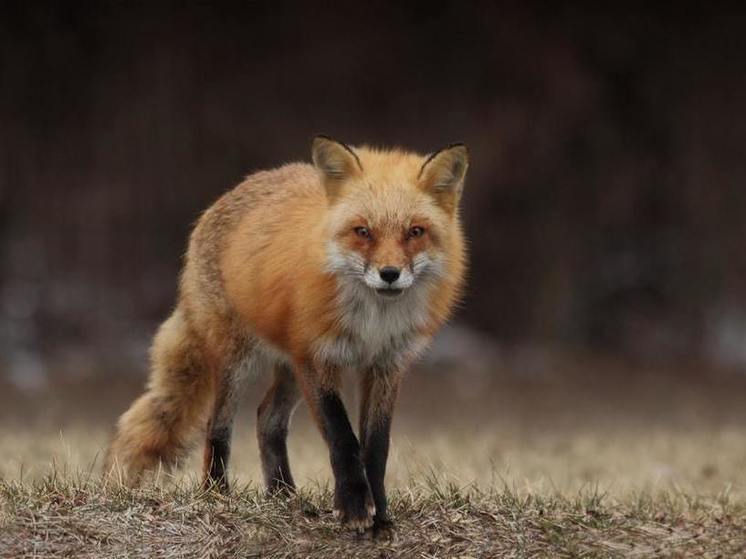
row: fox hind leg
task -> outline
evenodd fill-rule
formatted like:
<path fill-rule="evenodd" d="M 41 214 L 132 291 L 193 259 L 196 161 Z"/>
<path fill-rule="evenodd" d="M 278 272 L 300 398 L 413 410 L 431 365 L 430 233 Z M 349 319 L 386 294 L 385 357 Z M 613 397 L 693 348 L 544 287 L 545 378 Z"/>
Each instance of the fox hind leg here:
<path fill-rule="evenodd" d="M 213 407 L 207 426 L 207 437 L 203 465 L 203 475 L 205 488 L 214 487 L 223 492 L 227 492 L 229 488 L 227 473 L 234 419 L 242 396 L 244 394 L 247 375 L 244 364 L 239 362 L 235 366 L 224 369 L 219 376 L 216 389 Z"/>
<path fill-rule="evenodd" d="M 290 419 L 301 397 L 292 369 L 287 365 L 279 363 L 276 367 L 274 381 L 257 410 L 257 433 L 263 472 L 268 493 L 289 492 L 294 491 L 295 485 L 290 470 L 287 452 L 287 441 Z"/>

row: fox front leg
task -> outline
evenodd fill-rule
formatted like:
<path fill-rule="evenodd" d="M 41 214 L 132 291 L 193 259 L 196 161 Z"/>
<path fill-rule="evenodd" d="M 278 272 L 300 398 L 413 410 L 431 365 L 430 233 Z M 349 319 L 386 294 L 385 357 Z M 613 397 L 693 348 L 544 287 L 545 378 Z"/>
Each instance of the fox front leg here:
<path fill-rule="evenodd" d="M 378 530 L 389 529 L 392 525 L 388 512 L 384 480 L 389 449 L 390 433 L 393 411 L 398 394 L 401 377 L 400 371 L 377 368 L 372 368 L 365 373 L 362 380 L 360 411 L 360 428 L 361 454 L 374 501 L 376 511 L 374 519 L 374 528 Z"/>
<path fill-rule="evenodd" d="M 330 460 L 335 482 L 334 511 L 343 524 L 347 524 L 356 531 L 363 532 L 372 526 L 375 508 L 360 452 L 360 445 L 354 433 L 336 383 L 322 382 L 317 372 L 309 368 L 303 383 L 307 400 L 329 449 Z"/>

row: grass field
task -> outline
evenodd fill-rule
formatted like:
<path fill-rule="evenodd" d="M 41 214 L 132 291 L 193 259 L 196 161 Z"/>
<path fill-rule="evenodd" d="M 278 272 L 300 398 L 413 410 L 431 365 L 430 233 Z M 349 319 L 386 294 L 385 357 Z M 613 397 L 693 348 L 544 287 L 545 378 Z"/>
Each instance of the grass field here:
<path fill-rule="evenodd" d="M 228 498 L 198 490 L 197 457 L 172 476 L 162 472 L 155 483 L 134 491 L 99 479 L 97 461 L 115 419 L 139 389 L 131 383 L 79 384 L 32 395 L 5 396 L 0 414 L 0 555 L 10 557 L 91 556 L 185 556 L 340 557 L 647 556 L 746 557 L 746 390 L 746 383 L 737 376 L 669 376 L 665 372 L 638 371 L 633 375 L 592 374 L 534 379 L 469 373 L 461 376 L 420 371 L 408 378 L 396 419 L 388 477 L 396 528 L 393 534 L 362 539 L 341 529 L 332 518 L 329 468 L 325 448 L 302 408 L 295 417 L 290 440 L 291 461 L 301 492 L 288 500 L 263 498 L 257 483 L 260 478 L 252 416 L 262 380 L 250 398 L 235 434 L 231 468 L 235 489 Z"/>
<path fill-rule="evenodd" d="M 745 554 L 746 510 L 726 499 L 694 499 L 685 494 L 672 492 L 655 497 L 641 496 L 620 502 L 591 490 L 572 496 L 523 494 L 504 488 L 482 491 L 423 478 L 392 492 L 392 511 L 397 523 L 396 532 L 372 538 L 343 532 L 331 516 L 331 494 L 324 488 L 306 486 L 298 496 L 287 500 L 265 499 L 255 488 L 238 488 L 228 497 L 202 493 L 190 486 L 132 491 L 117 487 L 105 487 L 84 477 L 59 476 L 28 484 L 0 483 L 3 512 L 0 545 L 7 557 L 33 556 L 120 557 L 139 555 L 151 557 L 222 556 L 261 557 L 493 557 L 662 556 L 733 557 Z"/>

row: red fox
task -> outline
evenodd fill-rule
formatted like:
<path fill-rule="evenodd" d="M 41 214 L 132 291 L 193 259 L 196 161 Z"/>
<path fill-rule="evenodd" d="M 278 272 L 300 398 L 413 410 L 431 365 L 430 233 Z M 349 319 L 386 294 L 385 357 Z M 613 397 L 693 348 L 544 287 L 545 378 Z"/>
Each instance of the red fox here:
<path fill-rule="evenodd" d="M 296 163 L 254 174 L 223 196 L 201 216 L 191 236 L 175 310 L 157 331 L 151 351 L 151 373 L 146 392 L 122 415 L 106 459 L 109 472 L 116 466 L 131 483 L 158 465 L 173 466 L 185 455 L 193 435 L 207 424 L 204 464 L 205 484 L 226 490 L 232 425 L 245 380 L 254 373 L 272 368 L 275 380 L 258 408 L 257 433 L 263 472 L 269 493 L 294 490 L 286 443 L 290 417 L 303 396 L 327 444 L 335 483 L 334 510 L 342 522 L 359 531 L 390 525 L 384 483 L 393 408 L 404 371 L 448 317 L 461 292 L 467 262 L 458 209 L 468 165 L 468 150 L 458 143 L 427 156 L 396 150 L 353 148 L 325 136 L 317 136 L 312 143 L 312 165 Z M 340 396 L 340 375 L 347 370 L 358 372 L 362 390 L 359 433 L 356 437 Z"/>

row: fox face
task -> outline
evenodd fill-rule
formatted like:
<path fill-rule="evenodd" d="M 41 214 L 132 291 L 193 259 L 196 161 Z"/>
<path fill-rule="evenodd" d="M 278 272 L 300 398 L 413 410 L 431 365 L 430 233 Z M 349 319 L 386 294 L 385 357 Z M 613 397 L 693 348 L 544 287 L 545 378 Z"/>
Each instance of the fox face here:
<path fill-rule="evenodd" d="M 320 172 L 328 196 L 329 210 L 327 222 L 327 269 L 341 279 L 382 300 L 392 300 L 430 284 L 445 273 L 445 264 L 454 227 L 458 227 L 456 212 L 468 163 L 468 153 L 464 145 L 453 145 L 426 158 L 410 153 L 380 151 L 367 148 L 354 149 L 325 137 L 317 137 L 313 145 L 313 161 Z"/>

